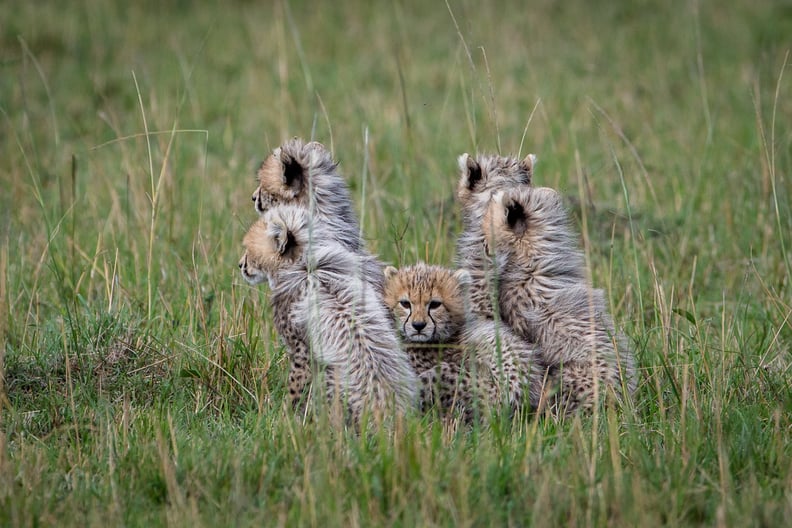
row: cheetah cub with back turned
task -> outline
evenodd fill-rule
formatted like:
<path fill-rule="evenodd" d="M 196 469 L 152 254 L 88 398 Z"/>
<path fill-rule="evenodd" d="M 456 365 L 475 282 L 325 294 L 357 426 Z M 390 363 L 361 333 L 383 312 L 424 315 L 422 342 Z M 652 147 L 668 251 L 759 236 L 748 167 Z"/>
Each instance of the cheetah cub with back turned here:
<path fill-rule="evenodd" d="M 494 194 L 482 223 L 489 255 L 494 258 L 499 289 L 499 305 L 502 318 L 519 336 L 540 346 L 543 360 L 555 381 L 560 381 L 559 395 L 554 404 L 557 414 L 570 413 L 579 408 L 591 409 L 597 400 L 599 389 L 611 388 L 620 399 L 631 396 L 636 386 L 634 359 L 625 336 L 617 332 L 606 307 L 604 291 L 590 287 L 586 277 L 583 257 L 570 227 L 560 194 L 551 189 L 523 185 Z"/>
<path fill-rule="evenodd" d="M 349 271 L 365 266 L 371 257 L 354 253 L 334 240 L 325 226 L 312 224 L 310 214 L 302 207 L 280 205 L 270 209 L 250 228 L 243 241 L 246 250 L 239 264 L 243 275 L 252 284 L 269 281 L 275 328 L 287 345 L 292 357 L 311 359 L 327 367 L 328 394 L 344 403 L 355 423 L 367 412 L 380 419 L 392 410 L 402 413 L 413 407 L 417 399 L 417 377 L 394 329 L 380 291 L 370 283 Z"/>
<path fill-rule="evenodd" d="M 474 406 L 478 403 L 490 404 L 504 403 L 514 409 L 523 406 L 535 408 L 539 405 L 542 380 L 536 349 L 515 335 L 506 327 L 473 314 L 468 308 L 470 276 L 466 270 L 452 270 L 442 267 L 419 263 L 399 269 L 385 267 L 385 300 L 391 310 L 413 366 L 419 374 L 422 386 L 421 401 L 425 407 L 437 400 L 441 411 L 461 410 L 470 420 Z"/>
<path fill-rule="evenodd" d="M 338 164 L 327 149 L 319 142 L 305 143 L 302 139 L 294 138 L 285 142 L 273 151 L 260 166 L 257 172 L 258 186 L 252 196 L 255 208 L 260 215 L 264 215 L 270 208 L 283 204 L 298 205 L 309 211 L 312 225 L 321 224 L 326 227 L 324 235 L 342 245 L 354 253 L 367 256 L 356 263 L 359 267 L 347 270 L 352 274 L 358 275 L 378 289 L 382 289 L 382 264 L 367 254 L 361 235 L 359 224 L 347 186 L 338 169 Z M 294 350 L 289 374 L 289 390 L 292 403 L 296 408 L 305 396 L 304 392 L 312 378 L 310 358 L 303 355 L 301 350 Z"/>
<path fill-rule="evenodd" d="M 531 185 L 536 157 L 529 153 L 522 161 L 512 157 L 493 155 L 480 155 L 473 157 L 466 153 L 459 157 L 458 161 L 460 172 L 457 194 L 457 199 L 461 207 L 463 227 L 457 242 L 456 259 L 457 266 L 470 272 L 472 280 L 470 291 L 471 308 L 473 312 L 488 318 L 495 318 L 497 287 L 492 281 L 492 260 L 483 252 L 484 236 L 482 229 L 482 221 L 493 193 L 518 185 Z"/>

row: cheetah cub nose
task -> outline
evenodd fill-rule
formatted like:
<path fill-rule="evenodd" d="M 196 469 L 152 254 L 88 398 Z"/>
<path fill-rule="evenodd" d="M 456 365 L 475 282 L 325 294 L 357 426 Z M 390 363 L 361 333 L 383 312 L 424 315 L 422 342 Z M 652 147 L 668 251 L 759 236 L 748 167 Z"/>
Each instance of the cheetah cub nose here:
<path fill-rule="evenodd" d="M 419 332 L 423 330 L 426 326 L 427 324 L 424 322 L 413 322 L 412 325 L 415 330 Z"/>

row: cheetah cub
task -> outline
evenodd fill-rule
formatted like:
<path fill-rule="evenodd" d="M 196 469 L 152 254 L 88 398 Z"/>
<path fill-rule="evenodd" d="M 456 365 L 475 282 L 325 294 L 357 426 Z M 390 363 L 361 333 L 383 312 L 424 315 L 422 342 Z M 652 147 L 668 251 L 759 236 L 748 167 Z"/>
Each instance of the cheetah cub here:
<path fill-rule="evenodd" d="M 494 309 L 497 305 L 496 296 L 496 285 L 492 284 L 491 275 L 493 264 L 490 258 L 483 252 L 484 236 L 482 229 L 482 220 L 493 193 L 518 185 L 531 185 L 536 156 L 529 153 L 522 161 L 512 157 L 489 155 L 480 155 L 475 158 L 466 153 L 458 158 L 460 173 L 457 194 L 457 198 L 462 210 L 463 228 L 457 242 L 456 263 L 459 268 L 469 270 L 472 280 L 470 291 L 471 308 L 473 312 L 489 318 L 495 317 Z"/>
<path fill-rule="evenodd" d="M 367 257 L 355 262 L 359 267 L 347 271 L 360 277 L 382 290 L 382 264 L 368 255 L 361 237 L 359 225 L 345 181 L 339 173 L 338 166 L 327 149 L 319 142 L 306 143 L 297 137 L 283 143 L 263 162 L 257 172 L 258 186 L 252 197 L 256 210 L 263 216 L 270 208 L 283 204 L 299 205 L 310 211 L 311 225 L 321 224 L 327 228 L 324 234 L 353 252 Z M 294 356 L 289 375 L 289 390 L 293 405 L 298 405 L 311 381 L 312 377 L 309 359 L 298 354 Z"/>
<path fill-rule="evenodd" d="M 334 240 L 324 226 L 311 224 L 309 213 L 302 207 L 281 205 L 270 208 L 250 229 L 242 241 L 246 250 L 240 262 L 241 273 L 252 285 L 268 280 L 271 290 L 271 301 L 276 329 L 288 347 L 294 363 L 308 364 L 311 359 L 328 368 L 328 394 L 341 397 L 355 423 L 367 412 L 380 419 L 390 410 L 404 412 L 413 407 L 417 399 L 417 377 L 394 329 L 380 292 L 374 285 L 349 271 L 365 266 L 365 261 L 374 258 L 354 253 Z"/>
<path fill-rule="evenodd" d="M 539 405 L 542 380 L 535 347 L 529 345 L 504 326 L 471 313 L 468 309 L 470 274 L 465 270 L 452 270 L 442 267 L 418 263 L 400 269 L 385 267 L 385 301 L 390 308 L 414 368 L 420 374 L 422 406 L 428 406 L 437 398 L 441 411 L 461 409 L 469 418 L 476 402 L 493 404 L 501 401 L 514 408 L 527 404 L 531 409 Z"/>
<path fill-rule="evenodd" d="M 629 397 L 636 388 L 634 360 L 625 336 L 617 332 L 607 311 L 604 293 L 601 289 L 593 289 L 586 280 L 583 256 L 571 229 L 560 195 L 550 188 L 535 188 L 523 185 L 495 194 L 483 219 L 483 225 L 488 253 L 495 257 L 501 316 L 514 332 L 530 342 L 537 343 L 550 373 L 561 385 L 555 408 L 557 413 L 570 413 L 578 408 L 591 409 L 596 401 L 598 388 L 611 387 L 620 398 Z"/>

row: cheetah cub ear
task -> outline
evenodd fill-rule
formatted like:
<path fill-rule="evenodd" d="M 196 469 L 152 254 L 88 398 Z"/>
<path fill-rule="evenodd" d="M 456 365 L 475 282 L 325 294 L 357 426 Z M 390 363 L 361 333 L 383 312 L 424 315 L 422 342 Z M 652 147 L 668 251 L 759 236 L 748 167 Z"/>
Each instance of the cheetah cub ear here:
<path fill-rule="evenodd" d="M 453 277 L 456 279 L 460 286 L 467 287 L 472 284 L 472 277 L 467 269 L 459 269 L 453 272 Z"/>
<path fill-rule="evenodd" d="M 398 274 L 398 269 L 392 266 L 387 266 L 383 271 L 384 276 L 386 280 L 387 281 L 391 281 L 395 279 Z"/>
<path fill-rule="evenodd" d="M 501 197 L 501 203 L 504 207 L 504 209 L 506 224 L 511 231 L 518 237 L 522 236 L 528 229 L 528 217 L 524 207 L 515 197 Z"/>
<path fill-rule="evenodd" d="M 278 254 L 283 257 L 294 261 L 299 255 L 299 246 L 294 232 L 290 229 L 282 218 L 276 217 L 271 220 L 268 232 L 273 247 Z"/>
<path fill-rule="evenodd" d="M 311 141 L 305 145 L 305 148 L 310 150 L 314 150 L 325 151 L 326 147 L 320 142 L 316 141 Z"/>
<path fill-rule="evenodd" d="M 295 156 L 294 154 L 280 147 L 274 151 L 274 157 L 280 161 L 282 171 L 281 178 L 283 185 L 297 195 L 302 188 L 306 175 L 306 169 Z"/>
<path fill-rule="evenodd" d="M 453 277 L 457 282 L 457 288 L 465 307 L 470 306 L 471 298 L 470 300 L 472 280 L 471 275 L 467 269 L 458 269 L 453 272 Z"/>
<path fill-rule="evenodd" d="M 504 227 L 519 237 L 523 235 L 528 229 L 528 214 L 525 210 L 525 208 L 518 198 L 518 193 L 499 191 L 493 196 L 492 200 L 496 206 L 496 209 L 500 209 L 503 216 L 498 217 L 497 213 L 494 218 L 496 225 L 502 222 Z"/>
<path fill-rule="evenodd" d="M 472 191 L 481 180 L 483 176 L 481 167 L 477 161 L 467 153 L 465 153 L 458 157 L 458 162 L 461 173 L 460 185 L 470 191 Z"/>
<path fill-rule="evenodd" d="M 536 155 L 532 154 L 528 154 L 524 159 L 519 162 L 520 167 L 528 176 L 528 180 L 527 184 L 530 184 L 533 174 L 533 170 L 536 164 L 537 160 Z"/>

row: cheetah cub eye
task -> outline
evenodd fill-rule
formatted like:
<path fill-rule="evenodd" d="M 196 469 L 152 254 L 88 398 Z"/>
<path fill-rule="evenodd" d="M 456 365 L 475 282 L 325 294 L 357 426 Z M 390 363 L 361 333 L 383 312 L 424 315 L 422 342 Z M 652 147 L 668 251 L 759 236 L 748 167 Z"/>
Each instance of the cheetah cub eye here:
<path fill-rule="evenodd" d="M 411 309 L 411 302 L 408 300 L 403 300 L 405 299 L 401 300 L 400 299 L 399 303 L 403 308 L 407 309 Z"/>
<path fill-rule="evenodd" d="M 442 305 L 442 302 L 437 300 L 432 300 L 427 305 L 430 310 L 438 308 Z"/>

